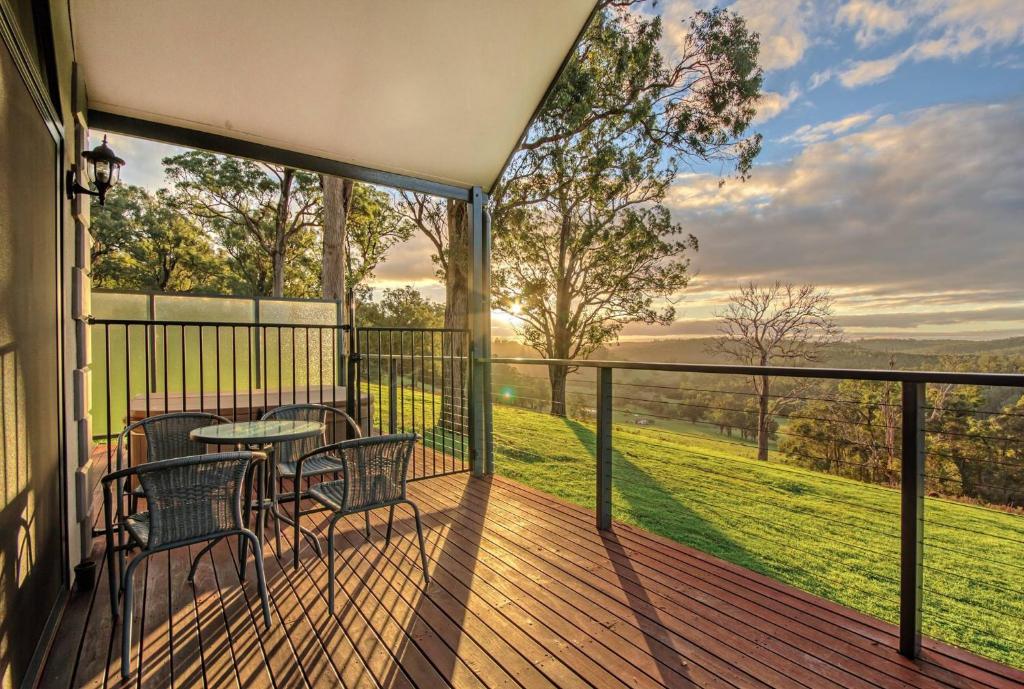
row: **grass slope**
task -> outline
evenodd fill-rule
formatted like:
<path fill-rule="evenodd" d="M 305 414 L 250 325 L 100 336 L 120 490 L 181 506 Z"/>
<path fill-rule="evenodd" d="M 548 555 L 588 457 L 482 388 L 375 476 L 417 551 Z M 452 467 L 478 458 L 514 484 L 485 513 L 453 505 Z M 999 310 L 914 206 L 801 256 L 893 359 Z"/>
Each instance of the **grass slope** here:
<path fill-rule="evenodd" d="M 639 526 L 831 600 L 895 623 L 898 618 L 899 492 L 778 463 L 757 461 L 749 445 L 688 427 L 684 432 L 616 424 L 614 431 L 613 499 L 615 518 Z M 1024 667 L 1024 516 L 930 498 L 926 502 L 924 633 L 1018 667 Z M 584 506 L 594 508 L 594 425 L 496 404 L 494 411 L 495 462 L 498 473 Z"/>

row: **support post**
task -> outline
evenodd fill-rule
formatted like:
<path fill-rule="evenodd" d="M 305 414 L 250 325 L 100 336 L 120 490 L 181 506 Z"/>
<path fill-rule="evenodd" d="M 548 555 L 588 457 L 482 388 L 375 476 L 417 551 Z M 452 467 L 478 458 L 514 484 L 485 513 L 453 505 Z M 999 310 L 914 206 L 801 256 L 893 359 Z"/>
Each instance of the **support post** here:
<path fill-rule="evenodd" d="M 901 486 L 901 566 L 900 589 L 900 654 L 914 660 L 919 656 L 921 647 L 921 623 L 923 556 L 925 442 L 925 384 L 903 381 L 902 386 L 902 463 Z"/>
<path fill-rule="evenodd" d="M 490 263 L 488 230 L 485 224 L 485 206 L 487 198 L 480 187 L 473 187 L 470 194 L 469 215 L 470 224 L 469 249 L 470 268 L 469 313 L 470 338 L 469 357 L 470 380 L 468 401 L 470 461 L 473 476 L 482 476 L 488 473 L 488 407 L 490 400 L 487 394 L 490 363 L 483 363 L 490 358 L 490 309 L 489 276 Z"/>
<path fill-rule="evenodd" d="M 612 470 L 613 378 L 613 369 L 603 367 L 597 369 L 596 410 L 597 414 L 596 431 L 596 498 L 597 528 L 601 530 L 610 530 L 612 520 Z"/>

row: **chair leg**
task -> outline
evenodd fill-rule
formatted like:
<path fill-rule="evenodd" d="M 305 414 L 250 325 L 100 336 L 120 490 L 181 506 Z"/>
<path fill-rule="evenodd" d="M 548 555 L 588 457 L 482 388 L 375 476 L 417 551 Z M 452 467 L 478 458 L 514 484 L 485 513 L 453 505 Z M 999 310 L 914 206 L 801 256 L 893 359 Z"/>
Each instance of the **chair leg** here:
<path fill-rule="evenodd" d="M 389 512 L 388 523 L 386 533 L 386 545 L 389 545 L 392 536 L 393 530 L 393 522 L 395 509 L 395 505 L 391 505 L 389 508 Z"/>
<path fill-rule="evenodd" d="M 294 523 L 293 530 L 293 569 L 297 570 L 299 566 L 299 551 L 301 544 L 301 533 L 300 529 L 301 509 L 301 482 L 297 477 L 294 481 L 295 492 L 294 499 L 294 514 L 293 519 Z"/>
<path fill-rule="evenodd" d="M 366 539 L 370 539 L 370 514 L 369 510 L 364 512 L 364 535 Z"/>
<path fill-rule="evenodd" d="M 254 533 L 247 531 L 242 533 L 242 538 L 252 542 L 257 580 L 265 626 L 268 630 L 271 626 L 271 620 L 267 585 L 265 575 L 264 564 L 261 549 L 257 538 Z"/>
<path fill-rule="evenodd" d="M 105 525 L 106 561 L 108 573 L 108 579 L 110 591 L 110 601 L 112 618 L 116 624 L 119 617 L 118 605 L 119 585 L 120 573 L 117 569 L 118 556 L 115 550 L 112 521 L 108 514 L 105 518 Z"/>
<path fill-rule="evenodd" d="M 122 679 L 129 679 L 131 672 L 131 643 L 133 620 L 134 590 L 133 579 L 135 570 L 142 561 L 148 557 L 147 553 L 142 553 L 129 563 L 125 572 L 124 591 L 123 602 L 122 640 L 121 661 L 121 673 Z"/>
<path fill-rule="evenodd" d="M 187 580 L 190 584 L 194 582 L 194 578 L 199 562 L 203 555 L 210 551 L 221 539 L 220 538 L 216 538 L 205 545 L 200 551 L 194 559 L 191 565 Z M 244 571 L 240 575 L 240 579 L 244 581 Z"/>
<path fill-rule="evenodd" d="M 335 609 L 335 567 L 334 563 L 335 557 L 334 531 L 338 517 L 338 515 L 333 515 L 328 524 L 327 540 L 328 562 L 328 597 L 330 614 L 333 616 Z"/>
<path fill-rule="evenodd" d="M 430 584 L 428 569 L 426 552 L 420 513 L 416 504 L 411 501 L 406 501 L 412 508 L 414 512 L 415 521 L 420 549 L 424 580 L 425 584 Z"/>

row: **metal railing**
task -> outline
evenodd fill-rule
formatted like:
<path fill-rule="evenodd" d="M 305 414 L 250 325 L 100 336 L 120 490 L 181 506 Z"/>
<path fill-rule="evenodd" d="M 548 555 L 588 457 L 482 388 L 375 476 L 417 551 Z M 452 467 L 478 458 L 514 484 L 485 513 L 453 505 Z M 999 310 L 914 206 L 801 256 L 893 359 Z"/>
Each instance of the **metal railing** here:
<path fill-rule="evenodd" d="M 468 423 L 468 330 L 433 328 L 366 327 L 356 329 L 353 340 L 355 392 L 359 395 L 366 391 L 377 400 L 372 423 L 388 432 L 415 432 L 423 439 L 411 463 L 410 480 L 465 471 L 469 470 Z"/>
<path fill-rule="evenodd" d="M 968 648 L 1011 648 L 999 658 L 1019 664 L 1024 656 L 1024 635 L 1011 631 L 1024 629 L 1024 566 L 1018 558 L 1024 550 L 1024 490 L 1005 489 L 1005 503 L 991 509 L 966 501 L 951 503 L 960 514 L 996 515 L 1011 527 L 997 534 L 965 519 L 960 523 L 932 522 L 933 536 L 925 537 L 926 486 L 940 486 L 945 477 L 928 474 L 926 459 L 934 460 L 945 437 L 978 435 L 934 422 L 959 415 L 1019 417 L 1015 410 L 948 410 L 929 403 L 927 386 L 978 386 L 982 389 L 1024 388 L 1024 374 L 706 365 L 617 361 L 579 361 L 491 357 L 489 364 L 507 366 L 511 382 L 503 383 L 495 373 L 494 409 L 510 406 L 534 412 L 546 411 L 545 376 L 521 372 L 538 367 L 569 367 L 576 372 L 567 384 L 570 414 L 583 421 L 565 421 L 595 461 L 590 499 L 571 498 L 596 507 L 597 528 L 610 530 L 618 499 L 643 500 L 648 494 L 663 499 L 679 445 L 654 442 L 670 436 L 659 429 L 675 424 L 674 438 L 681 444 L 710 441 L 717 451 L 703 454 L 692 475 L 712 486 L 706 495 L 680 490 L 672 504 L 723 517 L 754 540 L 802 553 L 815 534 L 801 530 L 803 520 L 816 521 L 820 530 L 839 524 L 843 533 L 878 533 L 879 547 L 870 541 L 850 542 L 847 550 L 871 563 L 862 574 L 898 596 L 899 651 L 906 657 L 917 658 L 921 647 L 923 599 L 930 595 L 937 618 L 955 608 L 993 618 L 992 629 L 1009 630 L 1013 638 L 1003 638 L 969 618 L 937 621 Z M 769 465 L 792 471 L 793 462 L 840 481 L 834 512 L 782 503 L 776 512 L 795 516 L 790 524 L 763 524 L 749 503 L 750 490 L 758 488 L 756 470 Z M 772 427 L 774 463 L 745 463 L 752 475 L 727 474 L 720 457 L 732 453 L 749 457 L 755 450 L 757 404 L 750 403 L 749 380 L 766 376 L 793 382 L 786 394 L 804 403 L 805 412 L 794 411 L 794 405 L 780 406 L 772 417 L 781 422 Z M 884 505 L 860 505 L 848 479 L 866 480 L 867 458 L 873 452 L 888 459 L 888 465 L 871 477 L 899 494 Z M 503 430 L 498 419 L 494 437 L 494 452 L 535 464 L 545 462 L 544 452 L 517 441 L 523 429 Z M 643 440 L 663 464 L 654 477 L 629 463 L 637 461 L 635 446 L 618 453 L 615 426 L 623 436 L 646 432 Z M 990 556 L 1004 559 L 1009 580 L 999 577 L 972 578 L 970 570 L 946 571 L 944 554 L 966 563 Z M 1003 601 L 1001 607 L 948 586 L 927 587 L 925 573 L 984 591 Z M 870 401 L 845 398 L 834 381 L 867 382 L 876 394 Z M 818 416 L 812 403 L 828 411 L 831 405 L 858 405 L 859 414 Z M 840 422 L 869 430 L 856 438 L 828 437 Z M 827 448 L 845 442 L 844 451 L 825 456 L 810 455 L 807 446 Z M 821 555 L 809 551 L 799 558 L 808 577 Z M 647 514 L 655 524 L 670 518 L 661 508 L 650 507 Z M 800 490 L 804 469 L 792 473 L 794 485 L 773 490 Z M 990 440 L 1016 443 L 1024 452 L 1024 438 L 1011 434 Z M 980 454 L 971 460 L 989 465 L 1007 462 Z M 1024 480 L 1024 456 L 1011 476 Z M 734 385 L 726 390 L 724 381 L 746 381 L 747 391 Z M 964 539 L 985 539 L 977 548 L 963 546 Z M 929 501 L 938 516 L 947 503 Z M 817 393 L 805 383 L 833 388 Z M 842 562 L 829 562 L 830 571 L 841 571 Z M 626 426 L 630 415 L 640 427 Z M 689 377 L 673 384 L 672 375 Z M 999 545 L 1014 557 L 994 551 Z M 720 402 L 722 395 L 739 402 Z"/>
<path fill-rule="evenodd" d="M 102 443 L 108 469 L 113 468 L 114 443 L 126 424 L 156 414 L 175 411 L 210 411 L 237 421 L 256 419 L 268 410 L 286 404 L 309 402 L 343 408 L 360 423 L 365 433 L 416 432 L 423 438 L 410 470 L 410 480 L 467 470 L 467 455 L 462 422 L 466 414 L 465 331 L 356 329 L 332 324 L 170 320 L 92 319 L 93 372 L 91 402 L 94 441 Z M 392 343 L 381 350 L 374 338 Z"/>

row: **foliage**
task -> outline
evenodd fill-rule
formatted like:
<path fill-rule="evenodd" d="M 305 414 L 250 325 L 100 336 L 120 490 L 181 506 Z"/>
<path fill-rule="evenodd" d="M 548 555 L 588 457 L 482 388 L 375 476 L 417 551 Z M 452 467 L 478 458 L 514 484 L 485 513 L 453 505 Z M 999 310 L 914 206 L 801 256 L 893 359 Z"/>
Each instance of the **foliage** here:
<path fill-rule="evenodd" d="M 174 186 L 176 204 L 215 239 L 220 247 L 228 254 L 234 270 L 246 282 L 249 294 L 309 296 L 319 293 L 319 259 L 314 254 L 319 243 L 315 230 L 320 224 L 321 189 L 318 177 L 312 173 L 196 150 L 163 159 L 165 173 Z"/>
<path fill-rule="evenodd" d="M 357 303 L 357 322 L 360 326 L 371 327 L 388 327 L 435 328 L 442 327 L 444 322 L 444 305 L 424 297 L 412 285 L 400 288 L 384 289 L 380 301 L 374 301 L 372 291 L 365 288 L 359 291 Z"/>
<path fill-rule="evenodd" d="M 406 241 L 412 236 L 413 226 L 400 212 L 390 194 L 365 184 L 354 184 L 352 204 L 347 220 L 346 251 L 347 266 L 346 284 L 350 293 L 371 278 L 376 267 L 385 260 L 387 251 L 395 245 Z"/>
<path fill-rule="evenodd" d="M 669 299 L 687 284 L 688 252 L 697 249 L 697 240 L 671 221 L 669 210 L 662 203 L 682 159 L 729 160 L 744 178 L 761 144 L 758 135 L 745 137 L 762 81 L 756 61 L 760 43 L 739 17 L 726 11 L 696 12 L 678 60 L 668 64 L 659 50 L 662 20 L 628 12 L 628 3 L 607 3 L 584 37 L 579 51 L 544 106 L 491 199 L 495 233 L 494 305 L 519 317 L 519 335 L 542 356 L 559 359 L 583 358 L 615 337 L 630 322 L 670 324 L 676 314 Z M 565 366 L 552 366 L 549 372 L 552 384 L 551 414 L 565 414 Z"/>
<path fill-rule="evenodd" d="M 223 254 L 215 248 L 207 236 L 179 210 L 165 190 L 152 194 L 137 186 L 114 186 L 108 193 L 105 205 L 92 203 L 90 224 L 92 280 L 95 287 L 155 291 L 219 293 L 231 290 L 231 281 Z"/>

